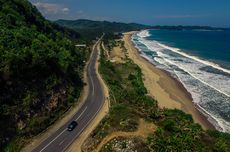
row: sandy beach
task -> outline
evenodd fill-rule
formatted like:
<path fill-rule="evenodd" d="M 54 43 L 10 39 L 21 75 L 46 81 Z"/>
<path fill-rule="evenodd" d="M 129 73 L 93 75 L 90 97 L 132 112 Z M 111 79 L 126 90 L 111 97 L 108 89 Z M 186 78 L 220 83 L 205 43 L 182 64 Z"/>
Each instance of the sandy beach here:
<path fill-rule="evenodd" d="M 128 50 L 128 54 L 131 60 L 132 59 L 142 70 L 142 72 L 144 76 L 144 82 L 149 94 L 157 100 L 160 107 L 163 108 L 178 109 L 182 110 L 187 113 L 191 114 L 195 122 L 200 124 L 203 128 L 204 129 L 214 129 L 214 127 L 200 111 L 196 109 L 194 103 L 193 104 L 191 95 L 184 87 L 179 81 L 174 78 L 167 72 L 163 70 L 157 68 L 152 64 L 142 57 L 140 55 L 138 51 L 131 40 L 131 36 L 136 32 L 129 32 L 124 34 L 124 38 L 123 39 L 125 43 L 125 46 Z"/>

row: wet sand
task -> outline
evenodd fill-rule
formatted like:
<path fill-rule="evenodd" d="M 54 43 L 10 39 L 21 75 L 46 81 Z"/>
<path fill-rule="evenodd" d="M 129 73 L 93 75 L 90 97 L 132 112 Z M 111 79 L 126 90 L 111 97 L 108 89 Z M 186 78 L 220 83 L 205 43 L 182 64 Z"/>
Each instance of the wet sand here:
<path fill-rule="evenodd" d="M 139 52 L 135 47 L 132 41 L 131 40 L 131 36 L 136 32 L 127 32 L 129 33 L 124 33 L 124 37 L 123 39 L 125 43 L 125 46 L 128 50 L 128 54 L 131 60 L 132 59 L 142 70 L 142 71 L 144 78 L 144 84 L 148 91 L 148 94 L 155 98 L 158 102 L 158 103 L 161 108 L 178 109 L 179 109 L 189 114 L 191 114 L 195 122 L 200 124 L 201 125 L 203 129 L 214 129 L 214 127 L 207 119 L 196 107 L 194 103 L 192 102 L 193 100 L 191 95 L 179 81 L 171 76 L 170 73 L 167 72 L 161 69 L 156 68 L 154 65 L 141 56 Z"/>

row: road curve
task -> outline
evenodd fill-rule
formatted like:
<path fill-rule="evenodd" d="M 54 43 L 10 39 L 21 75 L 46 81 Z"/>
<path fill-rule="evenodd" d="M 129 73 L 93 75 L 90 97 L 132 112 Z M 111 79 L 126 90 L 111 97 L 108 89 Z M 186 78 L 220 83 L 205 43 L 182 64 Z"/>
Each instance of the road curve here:
<path fill-rule="evenodd" d="M 93 47 L 93 48 L 91 56 L 89 63 L 87 67 L 87 76 L 89 88 L 89 92 L 85 102 L 84 103 L 75 115 L 65 124 L 55 132 L 43 141 L 32 150 L 32 152 L 62 152 L 66 150 L 72 143 L 84 130 L 88 125 L 95 117 L 101 108 L 104 102 L 104 95 L 103 90 L 98 77 L 96 73 L 96 64 L 98 53 L 97 47 L 100 43 L 101 39 L 99 39 Z M 77 121 L 78 125 L 73 131 L 69 132 L 67 129 L 68 124 L 73 120 Z"/>

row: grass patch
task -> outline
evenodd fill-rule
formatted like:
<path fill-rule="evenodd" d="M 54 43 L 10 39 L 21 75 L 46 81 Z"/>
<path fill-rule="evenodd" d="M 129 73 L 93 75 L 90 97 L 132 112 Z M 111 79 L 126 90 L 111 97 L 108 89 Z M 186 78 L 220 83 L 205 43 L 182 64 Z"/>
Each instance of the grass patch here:
<path fill-rule="evenodd" d="M 172 110 L 166 109 L 160 109 L 158 106 L 157 101 L 147 95 L 147 91 L 144 85 L 142 77 L 141 69 L 128 58 L 126 58 L 126 63 L 112 63 L 106 59 L 105 50 L 101 49 L 101 54 L 99 71 L 109 88 L 111 103 L 111 108 L 109 113 L 92 133 L 90 138 L 93 142 L 88 147 L 88 152 L 95 148 L 105 136 L 114 131 L 134 131 L 137 127 L 139 118 L 143 118 L 154 123 L 158 126 L 156 132 L 150 135 L 140 149 L 144 151 L 222 151 L 226 152 L 230 151 L 230 135 L 226 133 L 221 133 L 217 131 L 204 131 L 199 124 L 194 123 L 192 116 L 176 109 Z M 113 140 L 103 147 L 101 151 L 113 151 L 116 144 L 113 144 Z M 122 141 L 121 146 L 126 147 Z"/>

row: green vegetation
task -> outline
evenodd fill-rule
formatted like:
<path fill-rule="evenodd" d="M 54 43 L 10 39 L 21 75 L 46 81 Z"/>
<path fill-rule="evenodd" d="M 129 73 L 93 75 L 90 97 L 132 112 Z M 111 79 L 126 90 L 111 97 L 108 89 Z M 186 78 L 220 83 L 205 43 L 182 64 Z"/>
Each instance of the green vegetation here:
<path fill-rule="evenodd" d="M 191 115 L 186 114 L 179 110 L 170 110 L 164 109 L 164 119 L 159 119 L 161 120 L 156 121 L 158 128 L 154 135 L 149 136 L 147 140 L 148 145 L 151 150 L 158 151 L 214 151 L 224 151 L 226 152 L 230 150 L 230 135 L 226 133 L 222 133 L 217 131 L 212 130 L 204 131 L 199 125 L 194 123 Z"/>
<path fill-rule="evenodd" d="M 35 7 L 25 0 L 0 0 L 0 106 L 0 151 L 19 151 L 25 142 L 45 129 L 69 109 L 79 96 L 83 85 L 81 78 L 84 64 L 83 62 L 89 53 L 86 49 L 76 49 L 75 44 L 76 38 L 80 38 L 79 34 L 71 30 L 64 28 L 45 20 Z"/>
<path fill-rule="evenodd" d="M 151 134 L 147 139 L 141 142 L 133 143 L 136 144 L 141 145 L 142 148 L 132 149 L 133 151 L 137 150 L 138 151 L 224 151 L 228 152 L 230 149 L 230 135 L 226 133 L 221 133 L 217 131 L 204 131 L 199 124 L 194 123 L 192 116 L 179 110 L 160 109 L 157 105 L 157 102 L 146 94 L 147 92 L 144 86 L 141 71 L 142 70 L 127 57 L 125 63 L 113 63 L 106 59 L 105 50 L 101 49 L 100 65 L 99 70 L 102 75 L 110 90 L 111 109 L 109 113 L 94 131 L 91 136 L 91 141 L 93 141 L 87 149 L 89 151 L 99 144 L 100 142 L 105 136 L 114 131 L 134 131 L 137 127 L 139 118 L 145 119 L 157 125 L 157 130 Z M 136 141 L 132 139 L 115 138 L 103 146 L 102 151 L 114 151 L 114 149 L 125 148 L 124 142 L 131 141 Z M 114 40 L 108 40 L 107 48 L 116 44 Z M 131 144 L 129 147 L 134 148 Z M 120 44 L 122 46 L 121 41 Z"/>
<path fill-rule="evenodd" d="M 103 33 L 109 34 L 110 38 L 116 32 L 115 36 L 119 36 L 120 34 L 121 33 L 131 31 L 135 31 L 145 29 L 154 29 L 173 30 L 230 30 L 230 28 L 218 28 L 206 26 L 158 26 L 152 26 L 139 24 L 133 23 L 128 23 L 130 24 L 116 22 L 100 21 L 96 21 L 81 19 L 77 20 L 58 20 L 54 22 L 58 24 L 75 30 L 80 32 L 80 34 L 84 36 L 86 40 L 91 40 L 95 38 L 96 36 L 99 37 Z"/>
<path fill-rule="evenodd" d="M 127 62 L 123 64 L 121 63 L 115 64 L 106 59 L 104 50 L 102 48 L 101 54 L 99 70 L 102 75 L 104 80 L 109 88 L 111 108 L 109 114 L 104 118 L 100 124 L 94 131 L 92 134 L 93 142 L 94 142 L 88 150 L 91 151 L 93 147 L 92 145 L 97 145 L 105 136 L 114 131 L 134 131 L 137 129 L 139 118 L 144 118 L 149 120 L 153 117 L 157 117 L 158 109 L 157 102 L 150 97 L 146 95 L 147 92 L 145 88 L 142 80 L 142 76 L 141 69 L 136 65 L 130 59 L 126 58 Z M 116 44 L 111 40 L 110 43 Z M 119 45 L 122 45 L 121 41 Z"/>
<path fill-rule="evenodd" d="M 48 127 L 73 105 L 80 94 L 83 86 L 82 79 L 82 73 L 85 61 L 89 55 L 89 49 L 85 48 L 76 48 L 74 43 L 89 43 L 103 32 L 105 32 L 104 42 L 110 50 L 117 45 L 121 45 L 122 50 L 126 50 L 122 41 L 116 42 L 113 40 L 120 37 L 122 32 L 144 29 L 153 27 L 137 24 L 128 24 L 82 20 L 72 21 L 60 20 L 55 23 L 45 20 L 38 10 L 26 0 L 0 0 L 0 110 L 0 151 L 19 151 L 25 143 Z M 157 131 L 151 135 L 146 141 L 133 140 L 142 144 L 144 150 L 153 151 L 230 151 L 230 135 L 216 131 L 203 131 L 199 125 L 194 123 L 190 115 L 188 115 L 178 110 L 159 109 L 156 101 L 148 96 L 143 83 L 141 69 L 127 58 L 125 63 L 114 64 L 107 60 L 102 49 L 99 69 L 110 90 L 111 108 L 109 114 L 100 124 L 93 133 L 92 138 L 96 139 L 91 149 L 100 142 L 100 140 L 112 131 L 133 131 L 137 129 L 139 118 L 143 118 L 158 125 Z M 122 141 L 122 149 L 127 148 L 127 143 Z M 181 29 L 186 27 L 179 26 L 170 28 L 173 29 Z M 158 29 L 171 29 L 168 27 L 156 27 Z M 74 29 L 73 30 L 59 26 L 58 24 Z"/>
<path fill-rule="evenodd" d="M 132 151 L 139 152 L 148 152 L 149 150 L 146 144 L 144 143 L 142 139 L 138 138 L 130 138 L 119 137 L 115 138 L 110 141 L 102 147 L 101 151 L 104 152 L 108 152 L 125 151 L 125 152 L 127 151 L 134 152 Z"/>
<path fill-rule="evenodd" d="M 101 21 L 94 21 L 82 19 L 78 20 L 57 20 L 55 23 L 75 30 L 80 32 L 86 39 L 94 39 L 96 35 L 98 37 L 103 33 L 109 34 L 110 36 L 114 33 L 117 33 L 119 36 L 119 33 L 130 31 L 132 31 L 144 29 L 151 28 L 151 26 L 144 25 L 133 23 L 128 24 L 115 22 Z"/>

